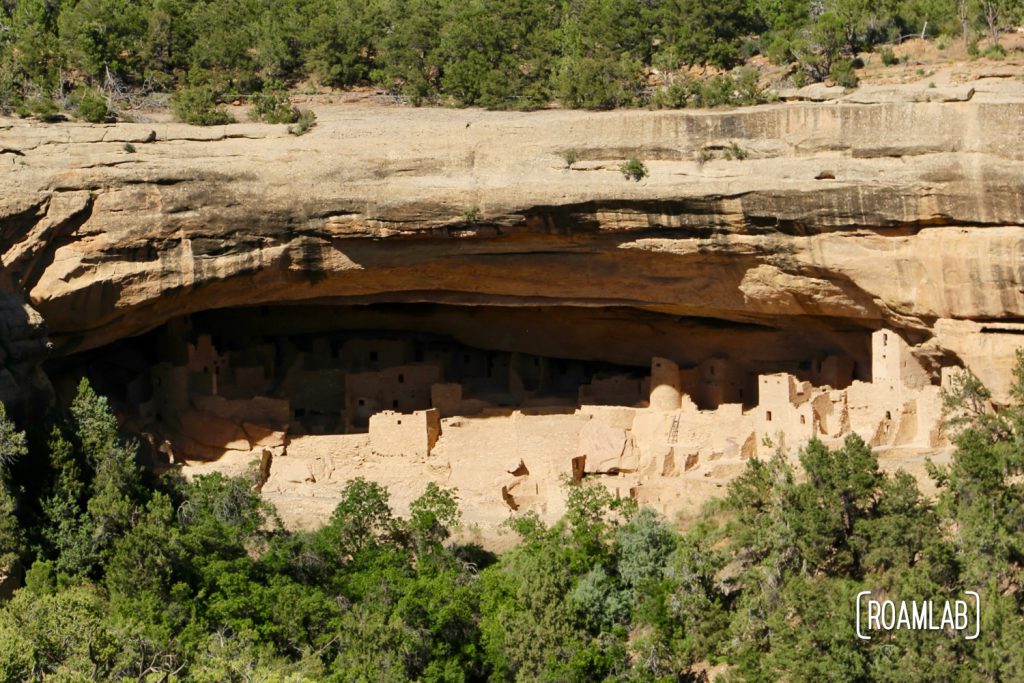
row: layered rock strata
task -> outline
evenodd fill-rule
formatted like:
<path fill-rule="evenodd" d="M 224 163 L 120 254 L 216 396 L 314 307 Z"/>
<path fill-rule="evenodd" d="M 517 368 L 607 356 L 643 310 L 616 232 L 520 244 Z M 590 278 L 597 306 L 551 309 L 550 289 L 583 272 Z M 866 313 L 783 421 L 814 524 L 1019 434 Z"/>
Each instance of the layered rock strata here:
<path fill-rule="evenodd" d="M 955 97 L 919 97 L 913 93 L 863 100 L 782 103 L 729 111 L 495 112 L 392 108 L 361 105 L 319 107 L 317 127 L 300 138 L 268 125 L 240 124 L 207 129 L 164 123 L 47 125 L 0 118 L 0 288 L 3 292 L 1 399 L 8 401 L 47 394 L 39 363 L 101 347 L 157 328 L 178 317 L 218 309 L 287 304 L 344 307 L 349 325 L 444 333 L 469 346 L 646 367 L 653 355 L 692 364 L 723 354 L 738 362 L 753 352 L 764 363 L 839 354 L 853 360 L 855 376 L 867 380 L 871 331 L 887 327 L 904 340 L 935 386 L 942 367 L 966 365 L 990 385 L 998 402 L 1008 400 L 1008 365 L 1024 331 L 1024 152 L 1016 143 L 1024 127 L 1024 100 L 980 81 Z M 643 161 L 650 173 L 640 182 L 625 180 L 618 167 L 631 156 Z M 409 305 L 409 314 L 393 315 L 371 305 Z M 304 324 L 284 317 L 282 328 Z"/>

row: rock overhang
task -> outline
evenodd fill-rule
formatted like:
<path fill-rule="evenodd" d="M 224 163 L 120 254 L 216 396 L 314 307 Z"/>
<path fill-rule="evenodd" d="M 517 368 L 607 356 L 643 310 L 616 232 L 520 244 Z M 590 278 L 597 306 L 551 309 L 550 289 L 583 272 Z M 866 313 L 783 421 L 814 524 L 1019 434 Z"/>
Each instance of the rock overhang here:
<path fill-rule="evenodd" d="M 417 304 L 505 311 L 543 308 L 580 321 L 579 311 L 630 311 L 629 315 L 719 321 L 802 336 L 892 327 L 914 343 L 934 341 L 939 320 L 1024 319 L 1021 260 L 1024 213 L 1024 161 L 1013 140 L 1024 122 L 1022 102 L 781 103 L 725 112 L 541 112 L 528 114 L 351 107 L 326 108 L 312 133 L 297 139 L 269 126 L 243 124 L 208 130 L 168 124 L 44 125 L 12 122 L 0 131 L 0 144 L 14 163 L 1 167 L 6 194 L 1 207 L 5 288 L 42 313 L 56 355 L 79 352 L 151 330 L 178 316 L 208 310 L 265 304 Z M 625 180 L 616 168 L 627 155 L 645 159 L 652 173 L 639 184 Z M 577 150 L 575 167 L 566 169 L 562 152 Z M 744 149 L 744 159 L 725 157 L 732 145 Z M 124 152 L 124 141 L 135 141 L 137 152 Z"/>

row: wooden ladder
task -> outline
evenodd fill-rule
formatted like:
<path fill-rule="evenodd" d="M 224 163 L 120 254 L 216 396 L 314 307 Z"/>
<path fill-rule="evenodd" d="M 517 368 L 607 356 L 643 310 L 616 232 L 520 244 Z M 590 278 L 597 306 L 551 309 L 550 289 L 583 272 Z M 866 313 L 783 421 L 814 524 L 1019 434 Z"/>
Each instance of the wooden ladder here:
<path fill-rule="evenodd" d="M 680 416 L 676 414 L 673 418 L 670 428 L 667 441 L 671 444 L 677 443 L 678 438 L 679 424 L 680 420 Z"/>

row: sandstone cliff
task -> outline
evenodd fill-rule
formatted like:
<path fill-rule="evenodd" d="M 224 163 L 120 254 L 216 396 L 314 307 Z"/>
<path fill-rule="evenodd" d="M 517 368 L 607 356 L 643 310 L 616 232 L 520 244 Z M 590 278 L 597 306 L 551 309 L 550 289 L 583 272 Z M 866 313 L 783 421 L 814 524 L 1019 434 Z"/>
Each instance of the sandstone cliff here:
<path fill-rule="evenodd" d="M 1004 396 L 1006 366 L 1024 319 L 1024 152 L 1018 143 L 1024 124 L 1024 98 L 1004 96 L 983 82 L 957 97 L 909 94 L 846 101 L 790 102 L 731 111 L 490 113 L 474 110 L 418 110 L 357 105 L 319 108 L 319 124 L 307 135 L 293 138 L 281 127 L 247 124 L 205 129 L 173 124 L 49 125 L 0 118 L 0 246 L 4 311 L 2 399 L 12 399 L 15 383 L 43 384 L 34 368 L 45 352 L 41 315 L 53 357 L 97 347 L 153 328 L 185 312 L 270 303 L 413 303 L 444 306 L 415 325 L 441 327 L 467 343 L 645 366 L 653 354 L 674 357 L 759 346 L 769 356 L 820 343 L 862 359 L 867 353 L 866 332 L 884 326 L 900 331 L 923 359 L 961 359 Z M 645 161 L 650 175 L 638 184 L 624 179 L 617 167 L 632 155 Z M 459 306 L 474 306 L 474 319 L 458 317 Z M 579 159 L 567 169 L 568 149 Z"/>

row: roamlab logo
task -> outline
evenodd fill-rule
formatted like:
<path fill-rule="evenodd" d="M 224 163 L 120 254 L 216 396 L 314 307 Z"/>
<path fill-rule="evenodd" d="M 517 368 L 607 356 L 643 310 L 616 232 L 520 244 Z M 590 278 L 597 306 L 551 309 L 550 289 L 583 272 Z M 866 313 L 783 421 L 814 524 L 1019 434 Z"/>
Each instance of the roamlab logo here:
<path fill-rule="evenodd" d="M 880 600 L 874 597 L 872 591 L 863 591 L 857 594 L 856 631 L 858 638 L 871 641 L 874 633 L 904 630 L 911 631 L 945 631 L 961 634 L 965 640 L 975 640 L 980 634 L 980 595 L 974 591 L 965 591 L 964 595 L 969 599 L 911 601 Z"/>

